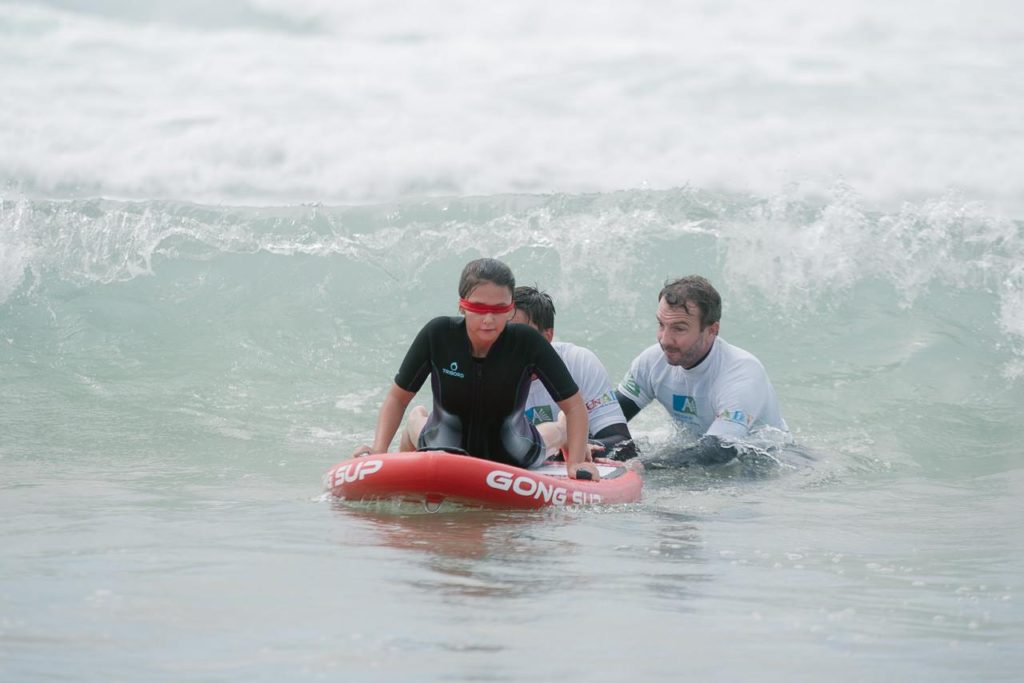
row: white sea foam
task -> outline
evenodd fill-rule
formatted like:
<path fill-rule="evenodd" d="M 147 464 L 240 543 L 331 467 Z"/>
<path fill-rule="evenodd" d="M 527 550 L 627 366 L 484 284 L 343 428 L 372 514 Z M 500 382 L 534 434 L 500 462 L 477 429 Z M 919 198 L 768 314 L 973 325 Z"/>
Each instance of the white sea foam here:
<path fill-rule="evenodd" d="M 734 221 L 723 224 L 723 238 L 729 245 L 724 269 L 730 281 L 758 289 L 776 303 L 790 307 L 814 306 L 828 300 L 824 292 L 841 293 L 860 281 L 875 279 L 890 283 L 905 308 L 932 287 L 941 286 L 1003 293 L 1003 301 L 1013 302 L 1019 265 L 1024 259 L 1024 236 L 1012 221 L 993 218 L 986 207 L 950 194 L 917 204 L 907 202 L 894 213 L 872 214 L 866 211 L 863 199 L 844 185 L 838 185 L 823 207 L 813 209 L 796 194 L 785 193 L 768 199 Z M 1013 330 L 1013 312 L 1004 315 L 1004 330 Z"/>
<path fill-rule="evenodd" d="M 694 186 L 771 195 L 788 180 L 829 188 L 841 177 L 873 206 L 924 200 L 954 188 L 1016 218 L 1024 213 L 1017 180 L 1024 175 L 1024 157 L 1009 152 L 1024 141 L 1017 114 L 1024 106 L 1017 81 L 1024 54 L 1015 2 L 990 2 L 970 8 L 958 4 L 857 2 L 838 7 L 800 0 L 681 6 L 661 1 L 621 4 L 522 2 L 500 7 L 450 0 L 441 3 L 288 1 L 151 3 L 50 1 L 7 4 L 0 20 L 0 79 L 5 83 L 5 105 L 0 110 L 0 180 L 33 196 L 109 196 L 265 203 L 307 201 L 376 202 L 423 194 L 454 195 Z"/>

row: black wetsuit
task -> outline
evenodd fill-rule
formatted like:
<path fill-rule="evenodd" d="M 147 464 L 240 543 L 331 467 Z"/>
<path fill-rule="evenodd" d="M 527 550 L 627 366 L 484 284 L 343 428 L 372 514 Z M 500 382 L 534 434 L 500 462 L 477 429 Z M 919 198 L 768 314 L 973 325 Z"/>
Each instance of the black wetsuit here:
<path fill-rule="evenodd" d="M 525 416 L 524 408 L 529 392 L 532 374 L 536 374 L 557 403 L 578 393 L 578 388 L 560 357 L 539 332 L 527 325 L 508 324 L 483 359 L 474 358 L 463 317 L 438 317 L 427 323 L 414 340 L 395 378 L 395 383 L 405 391 L 416 392 L 430 375 L 433 394 L 433 409 L 421 433 L 418 446 L 422 448 L 456 447 L 480 458 L 527 468 L 544 459 L 545 449 L 540 435 Z"/>

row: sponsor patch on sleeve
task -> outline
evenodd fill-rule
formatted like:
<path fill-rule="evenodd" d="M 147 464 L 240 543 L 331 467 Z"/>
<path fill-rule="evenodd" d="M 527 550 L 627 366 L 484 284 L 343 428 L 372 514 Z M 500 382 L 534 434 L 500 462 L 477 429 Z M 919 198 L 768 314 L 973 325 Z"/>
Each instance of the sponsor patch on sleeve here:
<path fill-rule="evenodd" d="M 529 408 L 524 412 L 531 424 L 535 425 L 547 422 L 550 422 L 554 420 L 554 412 L 552 406 L 548 405 L 540 405 Z"/>
<path fill-rule="evenodd" d="M 614 391 L 609 391 L 586 402 L 586 408 L 588 412 L 592 411 L 597 408 L 606 405 L 617 403 L 617 399 Z"/>
<path fill-rule="evenodd" d="M 724 410 L 715 415 L 718 419 L 722 419 L 731 422 L 748 427 L 752 424 L 752 417 L 743 411 L 739 410 L 732 411 Z"/>
<path fill-rule="evenodd" d="M 632 374 L 627 374 L 621 385 L 625 392 L 634 396 L 638 397 L 641 395 L 639 386 Z"/>

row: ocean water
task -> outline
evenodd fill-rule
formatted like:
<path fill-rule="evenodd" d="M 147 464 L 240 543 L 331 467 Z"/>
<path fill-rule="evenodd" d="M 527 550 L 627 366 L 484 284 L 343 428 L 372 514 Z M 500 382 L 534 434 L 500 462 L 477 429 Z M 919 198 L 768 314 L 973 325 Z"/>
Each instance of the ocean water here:
<path fill-rule="evenodd" d="M 855 2 L 836 7 L 807 2 L 431 3 L 234 0 L 219 3 L 50 0 L 0 3 L 0 625 L 0 681 L 329 680 L 386 681 L 658 680 L 1017 681 L 1024 666 L 1024 190 L 1023 24 L 1013 3 Z M 556 337 L 593 348 L 617 382 L 639 350 L 654 342 L 656 293 L 666 278 L 694 272 L 709 276 L 724 296 L 722 336 L 765 362 L 801 455 L 754 467 L 648 471 L 642 502 L 630 506 L 531 513 L 354 508 L 323 498 L 320 475 L 372 435 L 377 407 L 413 335 L 431 316 L 455 313 L 457 274 L 469 258 L 497 256 L 556 298 Z M 655 405 L 630 424 L 648 454 L 676 443 L 666 415 Z"/>

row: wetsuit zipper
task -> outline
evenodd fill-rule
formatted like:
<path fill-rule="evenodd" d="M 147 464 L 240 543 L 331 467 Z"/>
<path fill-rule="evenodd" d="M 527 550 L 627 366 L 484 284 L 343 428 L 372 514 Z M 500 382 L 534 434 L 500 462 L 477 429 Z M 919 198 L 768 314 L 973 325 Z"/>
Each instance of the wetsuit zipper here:
<path fill-rule="evenodd" d="M 469 438 L 467 438 L 467 449 L 473 455 L 477 457 L 485 457 L 482 453 L 472 452 L 475 448 L 473 438 L 476 432 L 479 428 L 481 417 L 480 413 L 481 409 L 481 391 L 483 376 L 483 360 L 472 357 L 472 365 L 474 369 L 473 378 L 472 398 L 473 402 L 473 418 L 470 425 L 469 431 Z"/>

